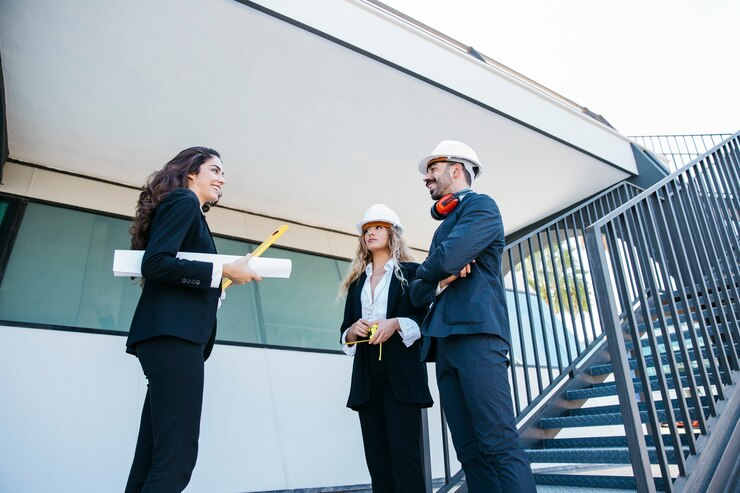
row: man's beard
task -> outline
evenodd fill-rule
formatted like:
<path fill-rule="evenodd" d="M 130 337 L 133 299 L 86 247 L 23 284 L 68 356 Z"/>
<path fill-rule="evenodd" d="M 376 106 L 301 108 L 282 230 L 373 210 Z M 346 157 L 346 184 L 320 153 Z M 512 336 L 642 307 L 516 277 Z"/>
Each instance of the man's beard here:
<path fill-rule="evenodd" d="M 431 198 L 434 200 L 438 200 L 445 195 L 438 188 L 430 192 Z"/>
<path fill-rule="evenodd" d="M 452 181 L 449 177 L 443 175 L 439 177 L 443 180 L 436 179 L 432 181 L 434 185 L 432 189 L 430 189 L 431 198 L 434 200 L 438 200 L 446 194 L 444 190 L 448 189 Z"/>

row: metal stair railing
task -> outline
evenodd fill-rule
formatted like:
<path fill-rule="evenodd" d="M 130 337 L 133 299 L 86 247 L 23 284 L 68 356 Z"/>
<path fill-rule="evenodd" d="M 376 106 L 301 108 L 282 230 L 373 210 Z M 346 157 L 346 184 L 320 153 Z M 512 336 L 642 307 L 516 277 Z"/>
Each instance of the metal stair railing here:
<path fill-rule="evenodd" d="M 629 455 L 638 491 L 653 492 L 657 479 L 664 491 L 673 491 L 674 479 L 692 474 L 690 457 L 697 454 L 696 432 L 706 436 L 711 422 L 707 416 L 717 416 L 718 401 L 725 400 L 725 390 L 738 379 L 738 345 L 740 338 L 738 307 L 740 295 L 740 131 L 703 155 L 596 221 L 587 228 L 586 243 L 598 308 L 608 347 L 624 424 Z M 658 463 L 659 478 L 652 477 L 651 460 Z M 684 442 L 685 448 L 666 448 L 665 439 L 675 444 Z M 642 422 L 651 438 L 652 447 L 647 447 Z M 635 389 L 641 394 L 639 407 Z"/>
<path fill-rule="evenodd" d="M 643 190 L 627 181 L 610 188 L 525 236 L 509 243 L 504 249 L 502 269 L 511 285 L 509 293 L 513 300 L 508 300 L 512 336 L 510 370 L 515 414 L 519 423 L 564 381 L 568 378 L 603 336 L 594 304 L 592 283 L 585 246 L 585 231 L 589 224 L 639 194 Z"/>
<path fill-rule="evenodd" d="M 504 251 L 503 269 L 511 286 L 509 303 L 510 323 L 512 334 L 511 355 L 511 378 L 515 413 L 519 422 L 548 397 L 552 391 L 568 378 L 603 336 L 594 306 L 592 283 L 584 240 L 586 227 L 592 222 L 639 194 L 641 189 L 627 181 L 614 186 L 581 205 L 507 245 Z"/>
<path fill-rule="evenodd" d="M 696 159 L 707 151 L 732 136 L 728 133 L 712 134 L 674 135 L 655 135 L 633 136 L 628 137 L 644 147 L 651 149 L 656 153 L 662 156 L 666 160 L 671 172 L 675 171 L 680 168 Z"/>
<path fill-rule="evenodd" d="M 638 195 L 643 190 L 628 182 L 623 182 L 608 189 L 506 246 L 504 251 L 502 268 L 508 287 L 507 291 L 512 341 L 510 355 L 510 368 L 513 404 L 518 423 L 527 418 L 553 391 L 574 375 L 574 371 L 603 339 L 598 316 L 595 310 L 591 275 L 589 271 L 584 239 L 587 225 Z M 447 428 L 443 412 L 441 421 L 445 472 L 445 484 L 437 493 L 444 493 L 458 486 L 464 477 L 461 470 L 452 477 L 450 471 L 450 448 L 447 441 Z"/>

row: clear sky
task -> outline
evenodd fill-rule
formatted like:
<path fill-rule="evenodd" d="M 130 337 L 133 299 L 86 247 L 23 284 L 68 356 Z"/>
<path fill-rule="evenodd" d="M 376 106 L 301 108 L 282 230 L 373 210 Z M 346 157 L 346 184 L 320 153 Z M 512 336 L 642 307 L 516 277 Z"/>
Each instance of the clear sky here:
<path fill-rule="evenodd" d="M 721 133 L 735 133 L 740 127 L 740 0 L 508 0 L 382 0 L 388 5 L 467 45 L 604 117 L 621 133 L 627 135 Z"/>

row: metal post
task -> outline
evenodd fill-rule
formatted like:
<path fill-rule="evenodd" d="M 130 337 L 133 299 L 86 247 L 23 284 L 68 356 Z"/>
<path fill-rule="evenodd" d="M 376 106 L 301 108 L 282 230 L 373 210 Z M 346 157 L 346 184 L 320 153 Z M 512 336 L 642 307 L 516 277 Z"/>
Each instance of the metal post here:
<path fill-rule="evenodd" d="M 427 409 L 421 409 L 421 439 L 420 444 L 421 448 L 426 493 L 432 493 L 433 490 L 432 477 L 429 429 L 428 414 Z"/>
<path fill-rule="evenodd" d="M 445 484 L 449 484 L 451 478 L 450 465 L 450 457 L 448 439 L 446 420 L 445 416 L 444 411 L 441 405 L 440 406 L 441 428 L 442 434 L 443 456 L 444 460 L 444 464 Z"/>
<path fill-rule="evenodd" d="M 602 232 L 600 227 L 590 226 L 586 232 L 586 243 L 601 321 L 604 327 L 613 366 L 619 401 L 621 405 L 630 458 L 638 492 L 656 492 L 652 475 L 648 453 L 643 431 L 626 353 L 624 337 L 620 327 L 614 293 L 612 288 L 608 266 L 602 240 Z"/>

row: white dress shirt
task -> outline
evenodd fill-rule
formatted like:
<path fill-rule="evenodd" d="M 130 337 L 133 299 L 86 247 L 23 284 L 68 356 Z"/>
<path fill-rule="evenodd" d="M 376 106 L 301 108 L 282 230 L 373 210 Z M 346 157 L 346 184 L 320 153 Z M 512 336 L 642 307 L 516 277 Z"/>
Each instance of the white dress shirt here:
<path fill-rule="evenodd" d="M 385 273 L 372 293 L 371 279 L 373 272 L 373 265 L 371 262 L 366 268 L 366 279 L 361 294 L 362 318 L 371 321 L 386 319 L 388 300 L 388 292 L 396 261 L 392 258 L 384 265 Z M 397 317 L 400 327 L 398 331 L 405 345 L 409 347 L 421 337 L 419 325 L 412 319 L 405 317 Z M 349 356 L 354 356 L 356 349 L 356 344 L 346 345 L 346 338 L 349 327 L 342 335 L 342 351 Z"/>

